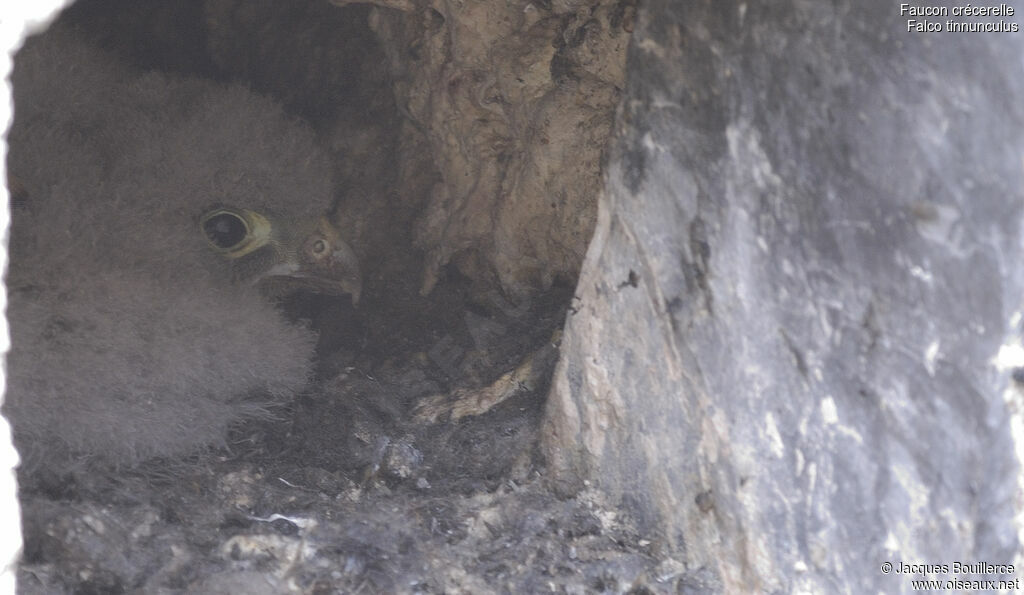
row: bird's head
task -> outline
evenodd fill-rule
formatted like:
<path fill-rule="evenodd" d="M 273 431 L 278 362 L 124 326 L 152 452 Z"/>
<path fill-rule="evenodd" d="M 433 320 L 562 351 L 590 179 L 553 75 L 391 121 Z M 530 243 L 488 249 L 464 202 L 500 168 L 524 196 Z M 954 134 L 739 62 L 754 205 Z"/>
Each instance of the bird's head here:
<path fill-rule="evenodd" d="M 198 221 L 209 246 L 228 260 L 237 279 L 255 284 L 270 295 L 280 295 L 296 289 L 303 289 L 330 295 L 350 294 L 354 306 L 358 304 L 362 287 L 360 268 L 356 255 L 326 216 L 293 219 L 236 207 L 216 207 L 205 212 Z"/>

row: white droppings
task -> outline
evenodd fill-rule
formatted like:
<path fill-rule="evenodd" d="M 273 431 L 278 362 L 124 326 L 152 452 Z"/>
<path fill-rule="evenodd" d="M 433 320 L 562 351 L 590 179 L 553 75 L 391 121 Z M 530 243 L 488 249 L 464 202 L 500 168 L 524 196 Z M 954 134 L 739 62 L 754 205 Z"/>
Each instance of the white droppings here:
<path fill-rule="evenodd" d="M 826 426 L 834 426 L 834 430 L 839 434 L 852 439 L 859 444 L 863 444 L 864 440 L 860 433 L 854 428 L 847 425 L 839 424 L 839 419 L 837 407 L 834 399 L 831 395 L 827 395 L 821 402 L 820 408 L 823 421 Z"/>
<path fill-rule="evenodd" d="M 799 476 L 802 474 L 804 468 L 805 462 L 805 457 L 800 449 L 795 449 L 795 457 L 796 475 Z"/>
<path fill-rule="evenodd" d="M 794 266 L 793 266 L 792 262 L 784 258 L 782 261 L 782 270 L 785 275 L 790 277 L 794 276 L 795 272 Z"/>
<path fill-rule="evenodd" d="M 1000 372 L 1021 367 L 1024 367 L 1024 349 L 1018 341 L 1002 344 L 997 354 L 991 362 Z"/>
<path fill-rule="evenodd" d="M 900 549 L 899 543 L 895 535 L 891 532 L 889 532 L 883 545 L 886 550 L 890 552 L 898 552 Z"/>
<path fill-rule="evenodd" d="M 833 327 L 829 318 L 829 311 L 827 307 L 819 307 L 817 313 L 819 322 L 825 337 L 831 337 L 834 332 Z"/>
<path fill-rule="evenodd" d="M 659 58 L 664 59 L 666 55 L 665 48 L 650 38 L 645 38 L 636 42 L 636 46 L 639 50 L 653 54 Z"/>
<path fill-rule="evenodd" d="M 915 265 L 911 265 L 909 268 L 909 271 L 912 276 L 930 284 L 933 280 L 933 276 L 930 271 L 928 271 L 919 266 Z"/>
<path fill-rule="evenodd" d="M 810 416 L 810 414 L 806 415 L 800 420 L 798 428 L 800 435 L 806 437 L 807 433 L 808 423 Z"/>
<path fill-rule="evenodd" d="M 726 136 L 728 143 L 730 156 L 739 160 L 750 164 L 747 171 L 754 185 L 760 189 L 778 190 L 784 187 L 782 178 L 773 171 L 772 164 L 760 141 L 759 131 L 746 120 L 739 120 L 728 125 L 726 129 Z"/>
<path fill-rule="evenodd" d="M 1002 395 L 1007 408 L 1011 412 L 1009 420 L 1010 434 L 1013 444 L 1013 450 L 1018 463 L 1024 462 L 1024 415 L 1022 411 L 1024 407 L 1024 399 L 1018 389 L 1012 387 L 1004 390 Z M 1019 540 L 1024 541 L 1024 510 L 1018 507 L 1015 517 L 1015 523 Z M 1024 474 L 1017 473 L 1017 494 L 1024 494 Z M 1024 554 L 1018 553 L 1014 562 L 1024 562 Z"/>
<path fill-rule="evenodd" d="M 839 420 L 836 405 L 833 397 L 830 395 L 822 399 L 820 406 L 823 420 L 826 425 L 832 425 L 837 424 Z"/>
<path fill-rule="evenodd" d="M 772 412 L 768 412 L 765 421 L 765 433 L 768 439 L 770 448 L 774 456 L 781 459 L 784 455 L 784 445 L 781 436 L 779 432 Z"/>
<path fill-rule="evenodd" d="M 641 141 L 645 149 L 646 149 L 652 153 L 664 153 L 669 151 L 668 147 L 660 144 L 655 141 L 653 135 L 646 133 L 641 140 Z M 676 103 L 655 100 L 655 104 L 660 103 L 660 105 L 653 106 L 662 108 L 669 107 L 678 107 Z"/>
<path fill-rule="evenodd" d="M 1022 314 L 1019 310 L 1011 316 L 1010 323 L 1011 328 L 1016 328 L 1020 323 L 1022 319 Z"/>
<path fill-rule="evenodd" d="M 859 432 L 853 428 L 849 426 L 845 425 L 838 425 L 838 431 L 839 433 L 852 439 L 859 444 L 863 444 L 863 438 Z"/>
<path fill-rule="evenodd" d="M 935 365 L 939 352 L 940 343 L 938 340 L 934 340 L 927 347 L 924 354 L 924 364 L 929 376 L 935 377 Z"/>
<path fill-rule="evenodd" d="M 910 527 L 919 526 L 924 523 L 927 516 L 930 494 L 930 490 L 922 480 L 916 469 L 911 464 L 899 463 L 892 466 L 891 471 L 891 476 L 903 491 L 908 500 L 907 506 L 910 517 L 905 520 Z"/>

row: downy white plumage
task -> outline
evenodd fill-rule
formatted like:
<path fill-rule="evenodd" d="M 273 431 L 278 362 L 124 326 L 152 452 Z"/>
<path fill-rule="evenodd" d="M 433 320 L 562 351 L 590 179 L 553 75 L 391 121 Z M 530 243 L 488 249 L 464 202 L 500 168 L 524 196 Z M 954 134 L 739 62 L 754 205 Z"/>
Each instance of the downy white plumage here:
<path fill-rule="evenodd" d="M 10 133 L 9 182 L 15 196 L 8 281 L 13 349 L 8 358 L 9 380 L 5 409 L 14 425 L 17 444 L 30 464 L 48 464 L 88 457 L 126 465 L 154 456 L 176 457 L 222 441 L 230 424 L 260 414 L 302 389 L 309 377 L 314 338 L 312 331 L 286 321 L 259 287 L 262 279 L 293 280 L 317 290 L 360 295 L 359 270 L 354 255 L 324 218 L 332 197 L 330 163 L 316 145 L 312 131 L 271 101 L 238 86 L 134 70 L 77 39 L 72 32 L 55 29 L 30 40 L 17 57 L 14 71 L 15 121 Z"/>

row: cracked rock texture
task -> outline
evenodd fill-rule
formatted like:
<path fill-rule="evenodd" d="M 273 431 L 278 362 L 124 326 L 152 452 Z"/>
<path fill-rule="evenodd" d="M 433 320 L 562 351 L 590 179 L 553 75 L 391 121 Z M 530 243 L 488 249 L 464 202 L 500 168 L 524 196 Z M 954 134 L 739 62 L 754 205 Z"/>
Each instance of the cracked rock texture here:
<path fill-rule="evenodd" d="M 647 520 L 664 546 L 682 548 L 688 572 L 704 575 L 727 592 L 889 592 L 909 590 L 911 576 L 881 573 L 881 563 L 1017 562 L 1019 567 L 1020 448 L 1021 396 L 994 359 L 1004 342 L 1020 342 L 1024 126 L 1024 38 L 1013 34 L 913 35 L 891 2 L 774 3 L 649 1 L 639 12 L 594 240 L 585 261 L 547 411 L 543 437 L 552 474 L 569 491 L 589 479 Z M 1006 574 L 971 578 L 1013 579 Z"/>
<path fill-rule="evenodd" d="M 624 77 L 625 54 L 635 11 L 635 1 L 529 2 L 452 1 L 438 0 L 428 3 L 389 3 L 402 9 L 376 7 L 369 17 L 387 55 L 399 109 L 411 120 L 433 158 L 438 174 L 414 230 L 414 242 L 425 254 L 422 292 L 431 291 L 443 269 L 451 261 L 464 275 L 481 282 L 499 281 L 505 291 L 519 297 L 549 288 L 555 279 L 575 279 L 593 226 L 604 150 Z M 404 137 L 405 144 L 418 141 L 411 132 Z"/>

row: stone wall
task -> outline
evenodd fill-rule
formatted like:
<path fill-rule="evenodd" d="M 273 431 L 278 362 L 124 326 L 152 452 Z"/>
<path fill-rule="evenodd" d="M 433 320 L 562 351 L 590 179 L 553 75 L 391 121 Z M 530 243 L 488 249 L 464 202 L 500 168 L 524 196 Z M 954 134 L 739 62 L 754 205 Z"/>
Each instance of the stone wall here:
<path fill-rule="evenodd" d="M 424 138 L 440 177 L 430 189 L 409 190 L 430 193 L 414 232 L 416 246 L 425 253 L 422 290 L 429 293 L 445 265 L 452 263 L 465 275 L 481 283 L 499 283 L 507 293 L 520 298 L 548 288 L 556 279 L 575 280 L 593 227 L 604 152 L 624 75 L 625 54 L 635 11 L 635 0 L 570 2 L 433 1 L 429 3 L 385 2 L 371 14 L 370 22 L 387 53 L 398 107 L 415 127 L 402 136 L 405 145 Z"/>
<path fill-rule="evenodd" d="M 898 5 L 883 1 L 775 4 L 649 0 L 639 13 L 627 65 L 627 82 L 594 236 L 582 272 L 547 413 L 544 447 L 555 481 L 568 492 L 587 482 L 607 491 L 645 520 L 663 548 L 682 548 L 692 583 L 733 592 L 910 590 L 910 576 L 882 574 L 882 563 L 1014 562 L 1019 550 L 1021 398 L 996 357 L 1003 344 L 1020 344 L 1024 187 L 1024 36 L 1012 33 L 910 34 Z"/>

